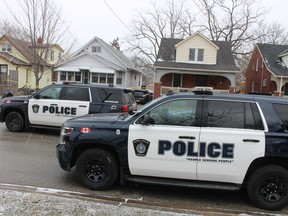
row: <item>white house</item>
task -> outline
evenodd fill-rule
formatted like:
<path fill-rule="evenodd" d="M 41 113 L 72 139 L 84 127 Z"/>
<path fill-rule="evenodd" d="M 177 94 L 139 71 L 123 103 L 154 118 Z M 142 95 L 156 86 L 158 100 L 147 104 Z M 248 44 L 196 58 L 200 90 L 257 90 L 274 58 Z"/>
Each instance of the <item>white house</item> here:
<path fill-rule="evenodd" d="M 65 61 L 59 64 L 54 70 L 53 80 L 55 83 L 72 82 L 88 84 L 104 84 L 102 85 L 112 84 L 115 86 L 130 88 L 140 88 L 142 84 L 142 72 L 136 68 L 134 63 L 117 48 L 117 46 L 113 46 L 105 42 L 101 38 L 95 37 L 78 50 L 75 54 Z"/>

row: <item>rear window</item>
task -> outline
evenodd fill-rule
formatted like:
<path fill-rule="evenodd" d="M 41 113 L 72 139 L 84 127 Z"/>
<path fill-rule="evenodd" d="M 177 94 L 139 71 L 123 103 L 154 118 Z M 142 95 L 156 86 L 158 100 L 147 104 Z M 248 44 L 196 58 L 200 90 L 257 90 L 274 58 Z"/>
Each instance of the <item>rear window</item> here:
<path fill-rule="evenodd" d="M 114 103 L 116 104 L 123 103 L 123 91 L 122 91 L 118 89 L 112 89 L 98 88 L 97 90 L 99 98 L 102 103 Z"/>

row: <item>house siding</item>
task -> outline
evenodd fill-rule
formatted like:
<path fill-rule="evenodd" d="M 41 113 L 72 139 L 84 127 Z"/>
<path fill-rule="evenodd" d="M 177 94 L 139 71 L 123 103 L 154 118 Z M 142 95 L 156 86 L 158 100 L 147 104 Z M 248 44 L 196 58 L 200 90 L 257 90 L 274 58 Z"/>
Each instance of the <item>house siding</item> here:
<path fill-rule="evenodd" d="M 217 56 L 217 48 L 210 43 L 205 39 L 199 35 L 197 33 L 196 35 L 192 37 L 186 41 L 182 43 L 178 46 L 176 46 L 176 62 L 183 62 L 188 63 L 189 61 L 189 49 L 191 48 L 204 49 L 204 58 L 203 63 L 206 64 L 216 64 Z"/>

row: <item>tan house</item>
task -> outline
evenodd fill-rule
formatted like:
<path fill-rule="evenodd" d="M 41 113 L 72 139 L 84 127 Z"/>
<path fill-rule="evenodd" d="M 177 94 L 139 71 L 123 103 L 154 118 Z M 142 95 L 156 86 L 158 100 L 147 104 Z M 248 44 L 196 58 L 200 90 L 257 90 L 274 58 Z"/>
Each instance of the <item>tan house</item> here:
<path fill-rule="evenodd" d="M 170 91 L 192 91 L 197 86 L 213 87 L 214 91 L 223 92 L 234 92 L 235 90 L 236 74 L 240 72 L 235 63 L 231 50 L 231 46 L 229 42 L 223 41 L 211 41 L 199 32 L 197 32 L 185 39 L 163 38 L 161 41 L 157 60 L 154 64 L 156 71 L 154 90 L 154 96 L 157 97 Z"/>
<path fill-rule="evenodd" d="M 35 80 L 35 76 L 33 72 L 32 64 L 35 60 L 34 59 L 33 51 L 30 43 L 10 36 L 5 35 L 0 38 L 0 84 L 5 85 L 12 85 L 19 89 L 26 88 L 36 89 Z M 39 89 L 52 83 L 52 67 L 61 60 L 61 56 L 63 52 L 63 50 L 60 46 L 55 44 L 51 44 L 47 45 L 43 44 L 41 39 L 38 39 L 37 44 L 37 48 L 39 53 L 44 48 L 48 50 L 47 62 L 41 61 L 46 65 L 47 69 L 44 73 L 42 78 L 39 84 Z"/>

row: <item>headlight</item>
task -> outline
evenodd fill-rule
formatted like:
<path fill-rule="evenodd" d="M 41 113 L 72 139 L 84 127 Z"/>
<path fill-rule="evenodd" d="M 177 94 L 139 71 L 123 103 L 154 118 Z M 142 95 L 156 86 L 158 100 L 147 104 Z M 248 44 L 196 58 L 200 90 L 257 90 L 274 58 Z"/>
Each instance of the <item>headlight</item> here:
<path fill-rule="evenodd" d="M 71 134 L 74 130 L 74 128 L 70 127 L 63 126 L 61 129 L 60 140 L 60 144 L 67 144 L 67 141 L 69 138 L 67 135 Z"/>

